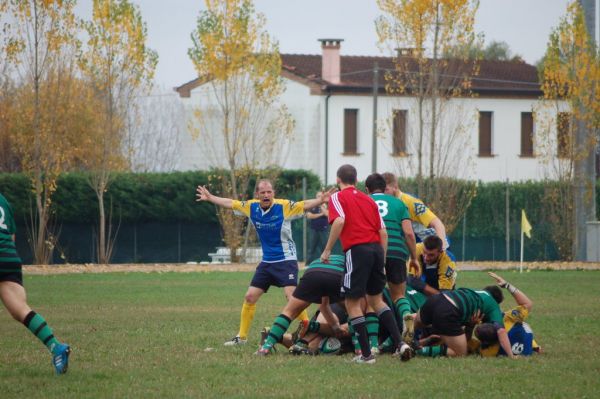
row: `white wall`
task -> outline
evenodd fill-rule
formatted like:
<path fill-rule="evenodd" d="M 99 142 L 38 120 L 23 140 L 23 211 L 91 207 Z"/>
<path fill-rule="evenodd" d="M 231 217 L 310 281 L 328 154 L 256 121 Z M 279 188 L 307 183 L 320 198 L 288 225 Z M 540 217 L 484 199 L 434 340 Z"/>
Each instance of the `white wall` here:
<path fill-rule="evenodd" d="M 445 146 L 449 161 L 447 165 L 437 167 L 449 176 L 487 181 L 542 179 L 548 175 L 542 159 L 536 137 L 534 141 L 534 151 L 538 156 L 531 158 L 520 157 L 521 112 L 531 112 L 539 104 L 537 99 L 470 98 L 451 101 L 445 110 L 446 119 L 439 130 L 444 138 L 455 126 L 461 126 L 465 131 L 463 141 Z M 329 100 L 329 149 L 327 177 L 328 183 L 334 183 L 336 170 L 342 164 L 348 163 L 357 167 L 359 180 L 365 179 L 372 171 L 372 138 L 373 98 L 369 95 L 332 95 Z M 296 123 L 293 141 L 283 150 L 281 166 L 288 169 L 308 169 L 319 175 L 321 179 L 325 179 L 325 96 L 311 95 L 308 87 L 299 83 L 285 79 L 287 89 L 281 97 L 281 102 L 286 104 Z M 392 171 L 400 175 L 415 176 L 417 169 L 417 108 L 414 98 L 378 96 L 378 125 L 377 172 Z M 181 170 L 206 169 L 215 164 L 205 157 L 206 149 L 202 148 L 200 141 L 193 141 L 189 133 L 183 133 L 181 156 Z M 408 155 L 404 157 L 392 156 L 391 119 L 393 109 L 408 109 Z M 344 125 L 344 109 L 358 108 L 358 155 L 343 155 Z M 492 128 L 492 157 L 478 157 L 478 111 L 493 111 Z M 208 108 L 212 100 L 207 85 L 192 90 L 190 98 L 184 100 L 188 121 L 192 125 L 197 124 L 193 116 L 193 109 L 197 107 Z M 223 145 L 220 135 L 216 134 L 214 140 L 215 158 L 223 160 L 224 151 L 218 152 Z M 424 167 L 429 164 L 429 152 L 427 144 L 423 154 Z"/>

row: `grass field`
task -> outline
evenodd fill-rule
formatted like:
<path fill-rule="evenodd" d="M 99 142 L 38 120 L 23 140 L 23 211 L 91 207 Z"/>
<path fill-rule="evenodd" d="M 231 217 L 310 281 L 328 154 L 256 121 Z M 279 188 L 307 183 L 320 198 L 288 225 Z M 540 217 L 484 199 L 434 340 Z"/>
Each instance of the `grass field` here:
<path fill-rule="evenodd" d="M 193 397 L 389 397 L 482 397 L 593 398 L 600 394 L 600 271 L 538 271 L 520 274 L 506 271 L 501 275 L 529 295 L 535 303 L 530 323 L 546 354 L 517 360 L 468 358 L 464 359 L 414 359 L 407 364 L 383 355 L 373 366 L 349 364 L 350 356 L 293 357 L 281 351 L 268 359 L 254 357 L 261 326 L 270 325 L 284 304 L 282 289 L 273 289 L 259 302 L 249 344 L 240 348 L 225 348 L 221 344 L 237 332 L 242 296 L 251 277 L 251 273 L 122 273 L 25 276 L 31 306 L 45 316 L 59 338 L 68 341 L 74 350 L 68 375 L 54 376 L 47 350 L 21 325 L 13 321 L 4 309 L 0 310 L 0 398 L 64 397 L 83 398 L 159 397 L 168 398 Z M 480 287 L 491 282 L 484 272 L 463 272 L 459 277 L 458 286 Z M 509 297 L 503 307 L 514 305 Z"/>

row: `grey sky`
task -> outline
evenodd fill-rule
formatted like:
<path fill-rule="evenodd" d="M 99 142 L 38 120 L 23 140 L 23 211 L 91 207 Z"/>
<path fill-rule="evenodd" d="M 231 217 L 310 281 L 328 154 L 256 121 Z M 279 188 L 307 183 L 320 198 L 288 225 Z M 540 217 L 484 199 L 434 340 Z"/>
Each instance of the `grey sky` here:
<path fill-rule="evenodd" d="M 341 55 L 383 55 L 377 47 L 374 21 L 380 14 L 375 0 L 255 0 L 256 9 L 264 14 L 267 20 L 266 30 L 279 41 L 281 53 L 320 54 L 318 38 L 343 38 Z M 494 40 L 507 42 L 515 53 L 522 55 L 527 62 L 534 63 L 543 56 L 551 29 L 559 24 L 561 16 L 565 14 L 568 0 L 481 0 L 476 19 L 476 31 L 484 33 L 486 42 Z M 191 46 L 190 33 L 194 30 L 198 14 L 204 6 L 204 0 L 132 0 L 138 5 L 147 24 L 149 39 L 148 45 L 159 53 L 159 62 L 156 73 L 156 79 L 159 85 L 169 89 L 187 82 L 195 77 L 193 66 L 187 55 L 187 49 Z M 79 0 L 78 13 L 81 17 L 91 18 L 91 0 Z"/>

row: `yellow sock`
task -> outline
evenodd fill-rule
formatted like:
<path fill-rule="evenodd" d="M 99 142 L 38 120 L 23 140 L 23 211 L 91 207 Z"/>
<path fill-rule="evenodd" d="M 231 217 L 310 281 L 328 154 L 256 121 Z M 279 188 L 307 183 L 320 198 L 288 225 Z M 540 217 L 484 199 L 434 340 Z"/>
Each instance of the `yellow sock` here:
<path fill-rule="evenodd" d="M 251 304 L 244 302 L 241 312 L 240 328 L 238 336 L 243 339 L 247 339 L 248 334 L 255 312 L 256 308 L 256 304 Z"/>
<path fill-rule="evenodd" d="M 308 314 L 306 309 L 305 309 L 297 316 L 296 320 L 301 321 L 308 321 L 309 319 Z"/>

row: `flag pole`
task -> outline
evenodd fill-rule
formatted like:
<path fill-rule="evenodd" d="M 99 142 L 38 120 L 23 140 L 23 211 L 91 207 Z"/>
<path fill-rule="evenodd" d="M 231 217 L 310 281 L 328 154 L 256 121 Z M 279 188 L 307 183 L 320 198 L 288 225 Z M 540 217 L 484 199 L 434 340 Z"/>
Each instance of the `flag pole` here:
<path fill-rule="evenodd" d="M 524 272 L 523 271 L 523 265 L 524 247 L 524 233 L 522 225 L 521 227 L 521 234 L 520 253 L 520 273 Z"/>

